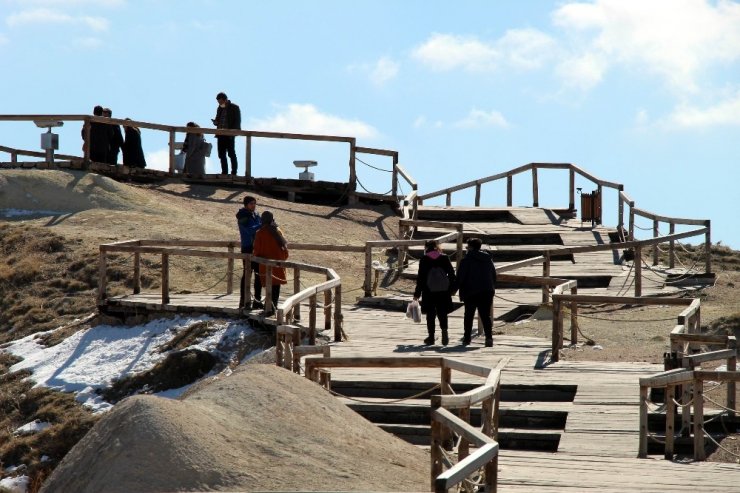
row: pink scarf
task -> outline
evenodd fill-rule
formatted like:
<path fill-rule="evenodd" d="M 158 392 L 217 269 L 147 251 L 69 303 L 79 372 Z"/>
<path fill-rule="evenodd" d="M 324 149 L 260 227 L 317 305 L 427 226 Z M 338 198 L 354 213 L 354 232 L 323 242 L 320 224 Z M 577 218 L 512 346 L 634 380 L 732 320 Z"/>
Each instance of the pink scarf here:
<path fill-rule="evenodd" d="M 441 256 L 441 252 L 440 252 L 436 250 L 432 250 L 432 251 L 426 253 L 426 255 L 430 257 L 431 259 L 435 260 Z"/>

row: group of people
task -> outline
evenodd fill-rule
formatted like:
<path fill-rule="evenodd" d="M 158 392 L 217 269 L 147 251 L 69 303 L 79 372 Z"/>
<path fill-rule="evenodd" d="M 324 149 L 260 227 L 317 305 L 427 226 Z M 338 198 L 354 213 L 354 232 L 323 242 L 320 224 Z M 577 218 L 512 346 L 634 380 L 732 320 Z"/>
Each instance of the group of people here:
<path fill-rule="evenodd" d="M 258 215 L 256 209 L 257 203 L 255 196 L 245 196 L 243 200 L 243 207 L 237 211 L 236 216 L 241 242 L 241 253 L 249 253 L 256 257 L 277 260 L 287 260 L 289 254 L 287 240 L 275 221 L 273 213 L 267 210 Z M 266 265 L 252 262 L 251 267 L 254 273 L 254 297 L 251 305 L 252 309 L 264 308 L 266 315 L 273 314 L 277 306 L 282 284 L 287 284 L 285 269 L 281 267 L 272 267 L 271 278 L 271 294 L 272 306 L 265 307 L 261 300 L 262 287 L 266 285 Z M 239 308 L 246 307 L 245 293 L 250 280 L 241 275 Z"/>
<path fill-rule="evenodd" d="M 428 240 L 425 245 L 425 253 L 420 262 L 414 296 L 414 300 L 420 300 L 422 312 L 426 314 L 426 321 L 428 336 L 423 343 L 427 345 L 435 344 L 435 319 L 438 319 L 442 335 L 441 342 L 445 346 L 449 343 L 448 324 L 448 315 L 453 309 L 452 295 L 459 291 L 459 297 L 464 306 L 463 333 L 462 343 L 465 347 L 471 343 L 473 322 L 477 309 L 485 334 L 485 347 L 493 346 L 491 309 L 495 292 L 496 278 L 496 271 L 492 258 L 488 252 L 482 250 L 482 241 L 478 238 L 470 238 L 467 242 L 467 251 L 456 273 L 448 257 L 442 253 L 437 240 Z"/>
<path fill-rule="evenodd" d="M 146 168 L 146 161 L 142 147 L 140 130 L 132 125 L 124 125 L 125 130 L 123 134 L 119 125 L 97 122 L 91 122 L 89 132 L 89 143 L 84 126 L 82 130 L 83 145 L 88 146 L 90 159 L 95 162 L 117 165 L 119 154 L 123 153 L 123 165 L 131 167 Z M 112 111 L 97 104 L 93 110 L 93 116 L 112 118 Z"/>

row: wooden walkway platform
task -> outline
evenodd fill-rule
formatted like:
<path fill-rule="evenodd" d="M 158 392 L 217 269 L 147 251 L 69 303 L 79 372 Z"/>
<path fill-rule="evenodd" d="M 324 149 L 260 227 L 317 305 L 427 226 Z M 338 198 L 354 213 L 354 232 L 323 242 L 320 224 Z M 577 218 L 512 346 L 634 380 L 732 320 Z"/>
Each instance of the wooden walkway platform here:
<path fill-rule="evenodd" d="M 643 491 L 693 491 L 725 493 L 738 490 L 740 483 L 740 465 L 700 462 L 681 463 L 664 460 L 661 455 L 637 460 L 639 421 L 638 417 L 639 377 L 663 371 L 662 365 L 642 363 L 566 362 L 540 365 L 548 360 L 551 341 L 529 337 L 494 336 L 494 348 L 483 348 L 481 338 L 475 338 L 469 347 L 456 346 L 462 333 L 462 320 L 452 318 L 450 328 L 451 346 L 421 346 L 425 333 L 425 324 L 415 324 L 405 319 L 401 313 L 346 306 L 344 328 L 350 340 L 331 344 L 332 356 L 445 356 L 480 365 L 495 366 L 503 357 L 511 358 L 502 375 L 503 385 L 574 385 L 577 389 L 573 402 L 541 403 L 505 403 L 505 407 L 539 408 L 545 407 L 566 411 L 568 415 L 557 452 L 500 451 L 499 492 L 604 491 L 608 492 Z M 332 380 L 370 380 L 385 379 L 395 381 L 439 382 L 439 370 L 401 369 L 332 369 Z M 473 377 L 453 372 L 452 382 L 481 382 Z"/>

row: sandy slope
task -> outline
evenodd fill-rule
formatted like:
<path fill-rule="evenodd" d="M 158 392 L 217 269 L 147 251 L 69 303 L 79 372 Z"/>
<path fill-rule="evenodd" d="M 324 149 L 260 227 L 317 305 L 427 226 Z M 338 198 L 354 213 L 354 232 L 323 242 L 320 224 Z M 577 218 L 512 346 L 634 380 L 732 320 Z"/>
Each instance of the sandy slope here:
<path fill-rule="evenodd" d="M 55 470 L 41 491 L 105 492 L 208 490 L 266 491 L 271 490 L 420 491 L 428 488 L 429 458 L 425 452 L 380 430 L 306 379 L 274 366 L 257 364 L 243 366 L 230 376 L 218 378 L 202 385 L 180 402 L 146 396 L 131 397 L 118 405 L 78 443 Z"/>

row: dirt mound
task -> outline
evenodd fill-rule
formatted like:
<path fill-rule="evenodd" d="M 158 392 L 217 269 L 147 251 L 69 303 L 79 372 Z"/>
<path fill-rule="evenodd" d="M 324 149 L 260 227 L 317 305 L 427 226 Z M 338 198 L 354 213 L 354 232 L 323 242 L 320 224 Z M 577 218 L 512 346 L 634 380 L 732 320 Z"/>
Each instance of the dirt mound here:
<path fill-rule="evenodd" d="M 125 400 L 100 421 L 68 454 L 46 483 L 42 491 L 88 491 L 127 492 L 217 490 L 225 491 L 310 490 L 418 491 L 428 489 L 429 457 L 425 452 L 382 431 L 347 408 L 307 379 L 272 365 L 245 365 L 228 377 L 219 378 L 199 387 L 182 400 L 176 401 L 148 396 L 137 396 Z"/>

